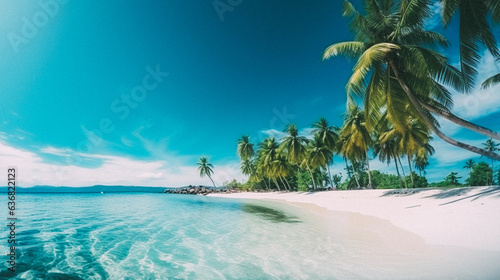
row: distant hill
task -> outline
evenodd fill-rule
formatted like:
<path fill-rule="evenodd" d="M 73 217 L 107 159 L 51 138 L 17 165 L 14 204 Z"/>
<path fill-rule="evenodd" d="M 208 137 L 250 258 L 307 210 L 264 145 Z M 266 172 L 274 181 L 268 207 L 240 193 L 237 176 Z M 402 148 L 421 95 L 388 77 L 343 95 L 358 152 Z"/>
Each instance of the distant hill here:
<path fill-rule="evenodd" d="M 16 187 L 16 193 L 102 193 L 100 192 L 109 193 L 137 192 L 148 193 L 161 193 L 167 188 L 161 187 L 154 187 L 132 186 L 112 186 L 97 185 L 93 186 L 82 187 L 52 186 L 44 186 L 22 187 Z M 0 187 L 2 193 L 7 193 L 7 187 Z"/>

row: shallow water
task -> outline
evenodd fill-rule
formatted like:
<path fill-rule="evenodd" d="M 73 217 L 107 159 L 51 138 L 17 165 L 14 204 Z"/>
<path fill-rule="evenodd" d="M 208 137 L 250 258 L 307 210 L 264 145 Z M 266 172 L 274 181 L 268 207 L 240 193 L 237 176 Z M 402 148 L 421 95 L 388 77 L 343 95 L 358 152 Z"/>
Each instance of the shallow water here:
<path fill-rule="evenodd" d="M 8 266 L 4 260 L 0 277 L 20 279 L 433 279 L 488 279 L 500 275 L 500 269 L 495 266 L 500 259 L 500 253 L 482 252 L 463 249 L 427 245 L 417 236 L 399 229 L 384 221 L 365 216 L 341 212 L 337 213 L 268 201 L 248 201 L 209 197 L 142 193 L 124 193 L 120 194 L 17 194 L 17 268 L 14 274 L 6 270 Z M 1 243 L 1 252 L 8 252 L 6 237 Z M 2 236 L 8 236 L 7 228 L 2 228 Z"/>

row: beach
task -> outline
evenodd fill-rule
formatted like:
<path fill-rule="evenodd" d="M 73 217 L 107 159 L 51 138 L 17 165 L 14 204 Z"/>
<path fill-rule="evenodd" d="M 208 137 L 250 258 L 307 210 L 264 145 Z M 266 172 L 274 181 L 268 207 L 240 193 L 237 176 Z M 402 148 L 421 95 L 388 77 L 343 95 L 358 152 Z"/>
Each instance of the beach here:
<path fill-rule="evenodd" d="M 301 204 L 305 207 L 321 207 L 332 213 L 337 213 L 341 212 L 369 216 L 386 221 L 399 228 L 417 235 L 423 239 L 425 243 L 432 245 L 442 245 L 489 251 L 500 252 L 500 187 L 468 187 L 449 189 L 409 189 L 389 190 L 385 189 L 311 192 L 270 192 L 266 193 L 248 192 L 225 194 L 210 194 L 210 196 L 240 199 L 253 199 L 284 202 L 292 204 Z M 384 230 L 379 228 L 379 232 Z"/>

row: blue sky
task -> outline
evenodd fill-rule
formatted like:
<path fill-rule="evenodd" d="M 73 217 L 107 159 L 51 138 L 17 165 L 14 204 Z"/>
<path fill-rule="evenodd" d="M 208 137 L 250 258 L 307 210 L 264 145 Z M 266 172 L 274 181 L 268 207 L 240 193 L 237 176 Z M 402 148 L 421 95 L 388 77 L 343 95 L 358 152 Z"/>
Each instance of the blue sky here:
<path fill-rule="evenodd" d="M 3 55 L 0 68 L 3 78 L 0 84 L 0 167 L 18 166 L 21 185 L 30 186 L 40 184 L 75 186 L 101 184 L 168 186 L 211 183 L 197 175 L 196 162 L 201 155 L 208 156 L 215 166 L 214 180 L 219 184 L 233 178 L 242 179 L 236 154 L 236 140 L 247 133 L 255 143 L 270 135 L 279 135 L 287 123 L 294 123 L 304 130 L 321 117 L 325 117 L 333 124 L 340 126 L 346 100 L 344 87 L 354 63 L 344 58 L 335 58 L 325 62 L 321 61 L 322 52 L 329 44 L 353 39 L 347 27 L 348 20 L 340 16 L 341 1 L 149 1 L 124 4 L 120 1 L 67 1 L 43 0 L 39 2 L 3 1 L 4 7 L 0 21 L 0 51 Z M 499 86 L 485 91 L 477 90 L 467 96 L 457 93 L 454 112 L 498 131 L 500 110 Z M 466 172 L 462 168 L 464 160 L 477 156 L 435 140 L 436 153 L 427 172 L 430 180 L 439 180 L 451 171 Z M 485 142 L 485 138 L 443 123 L 443 129 L 451 135 L 474 144 Z M 500 71 L 498 64 L 485 52 L 478 81 Z M 445 51 L 454 63 L 459 61 L 453 46 Z M 385 171 L 393 170 L 375 159 L 371 165 Z M 333 172 L 343 172 L 343 163 L 338 159 Z M 439 28 L 437 17 L 428 26 Z"/>

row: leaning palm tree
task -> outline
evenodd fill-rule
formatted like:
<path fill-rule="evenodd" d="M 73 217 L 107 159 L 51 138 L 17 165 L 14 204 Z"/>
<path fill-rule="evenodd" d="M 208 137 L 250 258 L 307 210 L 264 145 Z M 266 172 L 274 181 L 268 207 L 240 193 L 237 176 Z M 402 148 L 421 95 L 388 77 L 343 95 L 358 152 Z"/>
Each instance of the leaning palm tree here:
<path fill-rule="evenodd" d="M 237 153 L 239 157 L 240 157 L 242 161 L 252 158 L 255 153 L 253 146 L 253 145 L 249 140 L 249 136 L 244 135 L 238 140 Z"/>
<path fill-rule="evenodd" d="M 361 108 L 353 104 L 349 104 L 344 119 L 344 123 L 340 132 L 342 144 L 339 151 L 341 156 L 348 158 L 351 162 L 360 161 L 366 161 L 368 169 L 367 171 L 368 175 L 369 183 L 367 187 L 371 188 L 373 187 L 371 179 L 368 150 L 372 143 L 372 139 L 365 120 L 365 115 Z"/>
<path fill-rule="evenodd" d="M 200 157 L 199 161 L 197 164 L 199 165 L 198 170 L 200 173 L 200 177 L 204 177 L 205 175 L 209 177 L 215 188 L 216 186 L 214 182 L 211 177 L 211 176 L 213 173 L 213 165 L 210 163 L 209 163 L 207 158 L 205 157 Z"/>
<path fill-rule="evenodd" d="M 346 88 L 348 95 L 348 102 L 352 103 L 356 96 L 364 98 L 367 123 L 369 127 L 377 123 L 385 107 L 393 125 L 400 130 L 409 114 L 417 118 L 441 139 L 450 144 L 482 155 L 500 160 L 500 155 L 453 139 L 443 133 L 439 128 L 439 124 L 432 114 L 446 117 L 464 127 L 500 140 L 500 134 L 461 119 L 451 113 L 452 101 L 451 94 L 444 85 L 450 86 L 459 91 L 466 91 L 472 86 L 463 76 L 461 72 L 447 63 L 447 58 L 432 48 L 437 47 L 445 47 L 450 44 L 444 36 L 424 29 L 425 20 L 431 15 L 428 0 L 401 1 L 385 0 L 365 0 L 366 17 L 359 13 L 349 1 L 344 1 L 343 14 L 352 18 L 350 26 L 355 33 L 355 41 L 333 44 L 325 50 L 323 58 L 328 59 L 334 56 L 344 55 L 358 59 Z"/>

